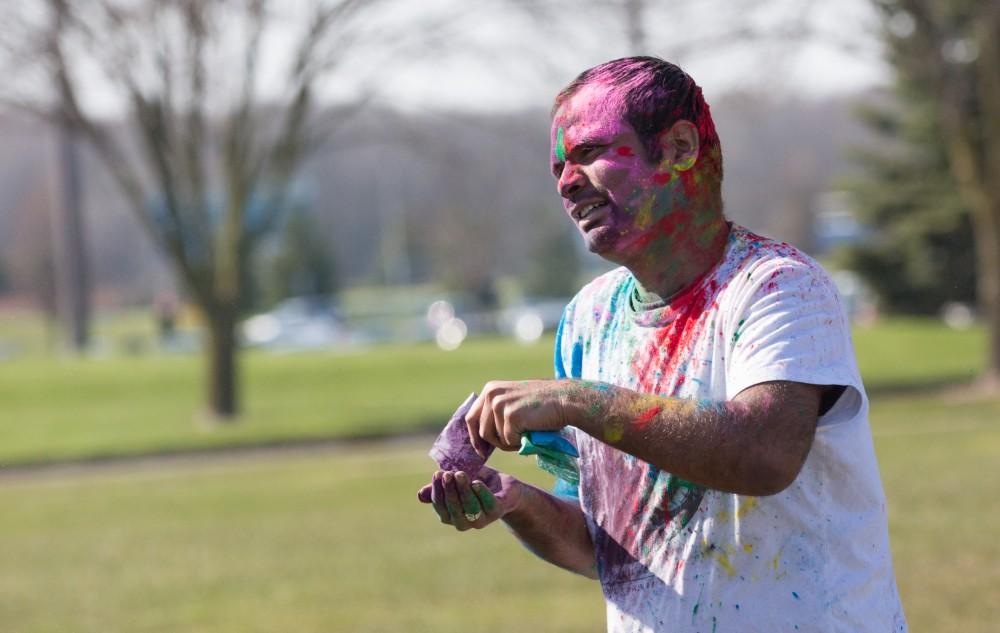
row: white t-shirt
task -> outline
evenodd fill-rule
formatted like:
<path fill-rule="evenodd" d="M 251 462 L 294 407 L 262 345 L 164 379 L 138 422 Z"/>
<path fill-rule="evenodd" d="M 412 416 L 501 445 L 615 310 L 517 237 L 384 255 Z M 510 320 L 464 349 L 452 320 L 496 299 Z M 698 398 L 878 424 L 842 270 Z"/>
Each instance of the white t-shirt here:
<path fill-rule="evenodd" d="M 624 267 L 603 275 L 584 288 L 567 307 L 556 341 L 556 376 L 600 381 L 646 393 L 724 402 L 754 384 L 777 380 L 847 387 L 832 409 L 822 416 L 808 457 L 797 479 L 784 491 L 769 497 L 753 497 L 716 491 L 679 479 L 578 430 L 573 433 L 580 455 L 580 501 L 594 545 L 607 606 L 608 631 L 775 633 L 781 631 L 864 632 L 907 630 L 894 579 L 888 541 L 885 503 L 868 424 L 868 403 L 853 354 L 848 325 L 833 283 L 815 262 L 789 245 L 769 240 L 734 225 L 721 263 L 663 306 L 636 311 L 631 302 L 636 280 Z"/>

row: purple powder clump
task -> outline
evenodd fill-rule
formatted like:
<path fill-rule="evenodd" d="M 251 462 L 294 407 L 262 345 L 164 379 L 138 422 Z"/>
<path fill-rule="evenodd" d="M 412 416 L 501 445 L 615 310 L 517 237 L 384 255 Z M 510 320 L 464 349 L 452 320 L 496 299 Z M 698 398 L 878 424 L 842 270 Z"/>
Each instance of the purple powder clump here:
<path fill-rule="evenodd" d="M 429 453 L 430 457 L 435 460 L 441 470 L 454 471 L 462 471 L 474 477 L 478 473 L 494 450 L 492 445 L 486 445 L 486 457 L 481 457 L 475 450 L 471 442 L 465 420 L 465 416 L 472 406 L 477 394 L 473 392 L 455 412 L 434 443 Z"/>

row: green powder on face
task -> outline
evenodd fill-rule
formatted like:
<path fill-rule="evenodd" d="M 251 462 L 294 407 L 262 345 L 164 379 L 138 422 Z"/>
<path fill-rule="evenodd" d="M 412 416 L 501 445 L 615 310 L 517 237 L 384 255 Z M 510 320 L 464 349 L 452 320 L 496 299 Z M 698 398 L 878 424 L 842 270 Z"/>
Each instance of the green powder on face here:
<path fill-rule="evenodd" d="M 566 154 L 564 142 L 564 131 L 562 127 L 558 127 L 555 148 L 555 154 L 558 161 L 563 162 L 566 160 Z"/>

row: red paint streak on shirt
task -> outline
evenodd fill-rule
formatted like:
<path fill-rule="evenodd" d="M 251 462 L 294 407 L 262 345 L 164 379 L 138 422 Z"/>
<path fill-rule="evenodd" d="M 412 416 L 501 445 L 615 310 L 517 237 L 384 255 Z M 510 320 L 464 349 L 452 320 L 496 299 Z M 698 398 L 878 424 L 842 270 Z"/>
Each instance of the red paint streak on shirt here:
<path fill-rule="evenodd" d="M 638 352 L 634 362 L 634 367 L 639 378 L 638 391 L 646 393 L 659 393 L 669 396 L 683 381 L 683 375 L 678 376 L 677 368 L 690 354 L 692 344 L 698 337 L 705 325 L 706 308 L 711 304 L 718 292 L 718 280 L 712 279 L 705 283 L 704 276 L 694 282 L 670 303 L 669 310 L 674 318 L 657 332 L 648 346 Z M 666 384 L 671 384 L 671 393 L 663 394 Z"/>
<path fill-rule="evenodd" d="M 653 179 L 654 183 L 658 185 L 664 185 L 668 184 L 671 180 L 672 176 L 670 173 L 658 173 L 653 175 Z"/>

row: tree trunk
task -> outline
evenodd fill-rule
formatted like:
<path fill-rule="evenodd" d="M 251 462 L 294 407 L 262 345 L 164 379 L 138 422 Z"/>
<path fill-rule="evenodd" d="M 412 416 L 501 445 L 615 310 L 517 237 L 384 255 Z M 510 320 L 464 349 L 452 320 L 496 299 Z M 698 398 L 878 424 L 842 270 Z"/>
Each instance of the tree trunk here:
<path fill-rule="evenodd" d="M 976 270 L 976 290 L 978 306 L 988 333 L 988 347 L 986 351 L 986 364 L 982 382 L 987 391 L 1000 391 L 1000 194 L 991 183 L 977 183 L 972 176 L 979 166 L 974 163 L 974 154 L 969 143 L 963 143 L 953 138 L 950 148 L 950 163 L 959 185 L 959 193 L 971 208 L 973 217 Z"/>
<path fill-rule="evenodd" d="M 234 422 L 238 414 L 238 389 L 236 319 L 236 308 L 216 308 L 205 313 L 208 323 L 207 341 L 208 345 L 208 398 L 209 412 L 213 419 L 219 422 Z"/>
<path fill-rule="evenodd" d="M 987 365 L 984 377 L 984 386 L 1000 392 L 1000 200 L 984 195 L 981 204 L 986 208 L 979 209 L 976 215 L 976 232 L 977 286 L 978 301 L 988 333 Z"/>
<path fill-rule="evenodd" d="M 55 238 L 56 288 L 56 307 L 65 329 L 70 348 L 77 353 L 86 352 L 90 341 L 90 322 L 88 261 L 82 202 L 81 170 L 77 135 L 72 126 L 64 122 L 59 128 L 59 138 L 61 165 L 62 199 L 54 223 Z"/>
<path fill-rule="evenodd" d="M 632 55 L 648 55 L 644 17 L 644 10 L 645 0 L 625 0 L 624 8 L 627 36 Z"/>
<path fill-rule="evenodd" d="M 1000 59 L 1000 46 L 995 35 L 1000 27 L 1000 2 L 993 1 L 985 7 L 975 27 L 975 41 L 979 49 L 977 84 L 982 121 L 981 138 L 983 143 L 981 178 L 984 191 L 980 209 L 976 210 L 977 219 L 976 232 L 986 233 L 977 239 L 978 291 L 981 295 L 980 304 L 989 333 L 988 363 L 983 385 L 996 394 L 1000 394 L 1000 184 L 998 178 L 1000 167 L 1000 124 L 997 119 L 1000 108 L 1000 77 L 995 66 Z"/>

